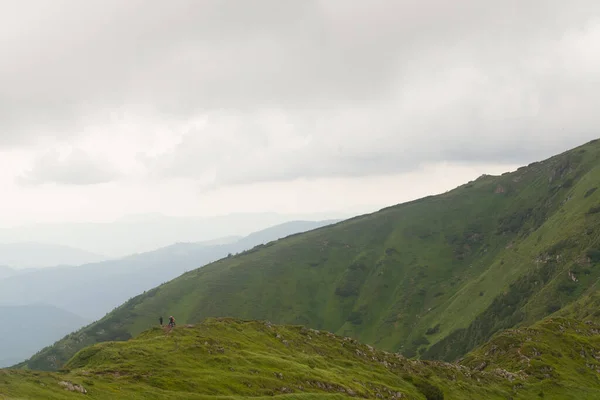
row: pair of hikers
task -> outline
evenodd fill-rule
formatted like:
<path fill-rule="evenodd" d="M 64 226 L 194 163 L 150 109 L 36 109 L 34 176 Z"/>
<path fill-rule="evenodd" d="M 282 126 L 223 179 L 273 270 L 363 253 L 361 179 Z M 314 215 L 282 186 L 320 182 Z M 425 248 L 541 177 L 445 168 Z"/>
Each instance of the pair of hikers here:
<path fill-rule="evenodd" d="M 173 327 L 175 326 L 175 320 L 173 316 L 170 316 L 169 318 L 169 322 L 168 326 L 172 328 Z M 159 322 L 162 327 L 163 325 L 163 318 L 161 315 L 159 318 Z"/>

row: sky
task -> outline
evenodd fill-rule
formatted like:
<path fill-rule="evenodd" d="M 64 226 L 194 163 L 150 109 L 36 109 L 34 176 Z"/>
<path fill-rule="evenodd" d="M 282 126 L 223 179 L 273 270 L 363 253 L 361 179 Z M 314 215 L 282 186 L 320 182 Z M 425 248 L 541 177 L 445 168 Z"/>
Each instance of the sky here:
<path fill-rule="evenodd" d="M 112 221 L 128 214 L 155 213 L 177 216 L 206 216 L 242 212 L 312 213 L 317 212 L 365 212 L 431 194 L 443 192 L 484 174 L 499 174 L 597 138 L 600 116 L 600 1 L 510 0 L 499 2 L 474 0 L 370 1 L 340 0 L 173 0 L 168 2 L 133 0 L 42 0 L 0 1 L 0 184 L 2 188 L 0 226 L 54 222 Z"/>

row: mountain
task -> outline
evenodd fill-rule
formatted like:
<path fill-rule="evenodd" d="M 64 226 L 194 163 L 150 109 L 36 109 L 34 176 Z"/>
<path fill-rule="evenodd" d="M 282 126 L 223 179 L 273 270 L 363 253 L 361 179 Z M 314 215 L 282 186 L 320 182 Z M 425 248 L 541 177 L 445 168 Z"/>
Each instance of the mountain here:
<path fill-rule="evenodd" d="M 44 347 L 53 343 L 68 333 L 81 327 L 91 321 L 76 315 L 52 306 L 41 304 L 22 306 L 0 306 L 0 315 L 3 322 L 0 327 L 0 368 L 12 365 Z"/>
<path fill-rule="evenodd" d="M 208 317 L 233 317 L 247 320 L 266 319 L 279 324 L 300 324 L 354 338 L 382 349 L 424 359 L 456 360 L 484 343 L 501 330 L 529 325 L 569 305 L 592 290 L 600 274 L 600 143 L 595 141 L 570 151 L 500 176 L 483 176 L 446 193 L 395 206 L 267 244 L 194 270 L 131 299 L 100 320 L 37 354 L 24 364 L 40 369 L 58 368 L 83 346 L 103 341 L 129 338 L 154 325 L 158 315 L 174 315 L 182 323 L 194 323 Z"/>
<path fill-rule="evenodd" d="M 197 268 L 228 255 L 250 249 L 254 246 L 296 233 L 320 227 L 337 221 L 294 221 L 272 227 L 237 240 L 230 238 L 198 243 L 179 243 L 150 252 L 138 254 L 116 260 L 112 260 L 75 267 L 66 267 L 46 268 L 22 273 L 0 280 L 0 304 L 16 305 L 20 304 L 41 303 L 51 304 L 92 320 L 98 319 L 128 299 L 142 292 L 174 278 L 189 270 Z"/>
<path fill-rule="evenodd" d="M 45 267 L 61 265 L 78 265 L 105 260 L 106 257 L 83 250 L 67 246 L 43 243 L 25 242 L 18 242 L 16 243 L 0 243 L 0 265 L 4 265 L 16 268 L 28 268 Z"/>
<path fill-rule="evenodd" d="M 238 252 L 248 250 L 258 245 L 267 243 L 271 241 L 286 237 L 290 235 L 309 231 L 318 228 L 339 222 L 341 220 L 326 220 L 317 222 L 311 221 L 291 221 L 276 225 L 260 231 L 252 233 L 245 237 L 239 239 L 235 244 L 235 248 L 234 252 Z"/>
<path fill-rule="evenodd" d="M 105 255 L 105 259 L 115 259 L 138 253 L 147 252 L 179 242 L 203 242 L 218 238 L 246 236 L 254 232 L 276 225 L 295 220 L 318 220 L 347 218 L 356 214 L 337 213 L 289 214 L 267 213 L 237 213 L 211 217 L 174 217 L 157 214 L 147 214 L 128 216 L 113 222 L 101 223 L 64 223 L 38 224 L 0 228 L 0 242 L 17 242 L 30 241 L 61 244 L 88 250 L 94 253 Z M 98 260 L 88 260 L 75 264 L 78 265 Z"/>
<path fill-rule="evenodd" d="M 535 328 L 508 333 L 471 353 L 459 364 L 405 359 L 402 355 L 380 351 L 351 339 L 299 326 L 279 326 L 267 322 L 224 319 L 209 319 L 198 325 L 177 326 L 173 329 L 155 327 L 126 342 L 106 342 L 82 349 L 68 362 L 60 373 L 47 373 L 36 371 L 3 370 L 0 382 L 0 393 L 11 398 L 75 399 L 84 395 L 91 399 L 226 399 L 254 398 L 311 399 L 342 399 L 346 398 L 426 400 L 461 399 L 596 399 L 600 396 L 599 364 L 595 357 L 600 353 L 600 325 L 565 319 L 548 319 Z"/>

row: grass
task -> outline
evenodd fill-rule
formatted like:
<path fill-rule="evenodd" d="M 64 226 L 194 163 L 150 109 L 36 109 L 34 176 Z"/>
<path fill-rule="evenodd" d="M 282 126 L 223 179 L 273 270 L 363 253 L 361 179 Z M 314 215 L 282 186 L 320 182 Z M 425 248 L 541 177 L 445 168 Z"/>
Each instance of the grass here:
<path fill-rule="evenodd" d="M 482 371 L 505 368 L 515 373 L 526 377 L 531 382 L 536 381 L 540 383 L 535 390 L 531 390 L 532 398 L 536 390 L 543 392 L 546 396 L 552 392 L 561 394 L 559 398 L 570 399 L 594 399 L 600 397 L 600 325 L 590 320 L 584 321 L 560 317 L 549 317 L 529 327 L 504 331 L 495 336 L 492 340 L 468 355 L 460 363 L 468 367 L 483 366 Z"/>
<path fill-rule="evenodd" d="M 587 349 L 593 348 L 586 359 L 574 357 L 562 363 L 556 374 L 569 374 L 563 381 L 547 380 L 538 376 L 545 359 L 526 369 L 526 374 L 521 374 L 521 365 L 514 362 L 515 347 L 508 346 L 505 353 L 496 352 L 485 369 L 477 368 L 481 356 L 490 346 L 480 349 L 461 365 L 432 361 L 409 360 L 398 354 L 380 351 L 351 339 L 299 326 L 281 326 L 259 321 L 242 321 L 230 319 L 210 319 L 201 324 L 172 329 L 153 328 L 128 341 L 100 343 L 81 350 L 57 373 L 16 370 L 5 370 L 0 373 L 0 394 L 8 399 L 29 398 L 63 399 L 80 398 L 82 394 L 65 390 L 58 382 L 67 382 L 82 386 L 87 391 L 86 399 L 235 399 L 240 398 L 339 399 L 352 397 L 394 399 L 525 399 L 552 384 L 554 388 L 547 398 L 572 398 L 571 393 L 581 400 L 600 395 L 600 385 L 594 371 L 578 376 L 576 372 L 592 361 L 591 356 L 600 350 L 598 338 L 585 343 Z M 536 347 L 545 353 L 557 342 L 561 344 L 566 356 L 570 347 L 577 349 L 585 334 L 570 339 L 578 327 L 585 328 L 588 334 L 594 327 L 584 324 L 565 332 L 555 330 L 545 335 L 547 327 L 537 329 L 545 334 L 536 336 Z M 492 344 L 503 342 L 507 341 L 499 337 Z M 550 321 L 553 329 L 558 322 Z M 515 372 L 505 371 L 504 366 Z"/>
<path fill-rule="evenodd" d="M 600 251 L 600 213 L 590 213 L 600 202 L 600 192 L 593 190 L 600 179 L 600 142 L 594 142 L 501 176 L 483 176 L 450 192 L 391 207 L 330 226 L 285 238 L 199 268 L 130 300 L 103 318 L 38 353 L 18 367 L 42 370 L 57 370 L 80 349 L 95 343 L 113 340 L 126 340 L 155 325 L 159 315 L 174 315 L 180 323 L 196 323 L 210 317 L 232 317 L 247 320 L 269 320 L 279 324 L 299 324 L 353 338 L 391 352 L 400 352 L 408 357 L 454 361 L 504 329 L 528 325 L 568 306 L 587 293 L 600 278 L 600 265 L 595 261 Z"/>

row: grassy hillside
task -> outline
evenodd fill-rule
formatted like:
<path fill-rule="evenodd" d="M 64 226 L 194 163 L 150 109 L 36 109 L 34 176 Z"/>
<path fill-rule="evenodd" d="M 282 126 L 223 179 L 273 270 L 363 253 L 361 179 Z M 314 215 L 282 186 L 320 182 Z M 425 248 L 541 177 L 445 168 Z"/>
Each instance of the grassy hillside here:
<path fill-rule="evenodd" d="M 462 365 L 484 372 L 501 368 L 505 368 L 531 382 L 536 381 L 540 382 L 538 397 L 546 397 L 550 394 L 562 393 L 561 398 L 600 398 L 600 325 L 590 320 L 583 321 L 557 317 L 543 320 L 530 327 L 504 331 L 496 336 L 488 343 L 469 354 L 461 361 Z"/>
<path fill-rule="evenodd" d="M 227 399 L 244 398 L 339 399 L 352 397 L 390 399 L 532 399 L 543 393 L 549 399 L 591 399 L 600 396 L 600 383 L 586 365 L 592 359 L 577 357 L 568 358 L 560 372 L 570 377 L 560 383 L 546 377 L 541 362 L 524 372 L 508 357 L 498 356 L 484 368 L 477 360 L 482 349 L 468 361 L 474 367 L 433 361 L 409 360 L 400 355 L 379 351 L 350 339 L 298 326 L 279 326 L 264 322 L 245 322 L 228 319 L 211 319 L 200 325 L 178 327 L 171 331 L 156 327 L 144 332 L 136 339 L 124 342 L 105 342 L 81 350 L 66 365 L 62 372 L 49 373 L 17 370 L 0 371 L 0 393 L 10 399 L 23 398 L 74 399 L 82 396 L 77 390 L 85 390 L 87 399 Z M 596 340 L 585 345 L 591 356 L 600 350 Z M 545 352 L 548 344 L 541 342 L 535 346 Z M 579 369 L 586 369 L 586 375 L 576 376 Z M 571 337 L 574 332 L 561 333 L 556 334 Z M 516 371 L 504 369 L 505 364 Z M 543 342 L 547 337 L 535 337 Z"/>
<path fill-rule="evenodd" d="M 228 316 L 245 319 L 266 319 L 276 323 L 300 324 L 355 338 L 384 350 L 401 352 L 408 357 L 454 360 L 483 343 L 501 329 L 530 324 L 566 306 L 586 293 L 600 277 L 600 190 L 600 143 L 595 141 L 555 157 L 500 176 L 483 176 L 450 192 L 399 205 L 323 228 L 270 243 L 190 272 L 132 299 L 96 323 L 77 332 L 38 354 L 21 366 L 36 369 L 53 369 L 59 367 L 82 347 L 101 341 L 126 339 L 154 325 L 159 315 L 175 315 L 178 321 L 194 323 L 208 317 Z"/>

